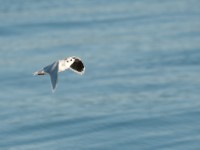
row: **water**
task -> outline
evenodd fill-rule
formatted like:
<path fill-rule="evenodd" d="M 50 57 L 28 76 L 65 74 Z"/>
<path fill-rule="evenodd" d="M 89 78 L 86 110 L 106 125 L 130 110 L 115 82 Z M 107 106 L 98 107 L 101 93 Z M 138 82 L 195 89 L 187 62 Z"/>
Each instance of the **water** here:
<path fill-rule="evenodd" d="M 0 0 L 0 7 L 0 65 L 1 69 L 0 74 L 1 87 L 0 98 L 0 150 L 59 150 L 63 149 L 84 150 L 128 150 L 139 149 L 152 150 L 156 149 L 175 150 L 193 150 L 200 149 L 199 143 L 200 139 L 200 103 L 199 99 L 200 95 L 200 68 L 200 2 L 196 0 L 170 0 L 166 1 L 154 0 L 109 0 L 83 0 L 63 0 L 59 1 L 51 0 L 34 0 L 30 1 L 24 0 Z M 83 58 L 86 68 L 85 76 L 80 76 L 68 71 L 60 74 L 58 86 L 55 93 L 51 93 L 50 81 L 48 76 L 42 77 L 34 77 L 32 73 L 56 60 L 73 55 Z"/>

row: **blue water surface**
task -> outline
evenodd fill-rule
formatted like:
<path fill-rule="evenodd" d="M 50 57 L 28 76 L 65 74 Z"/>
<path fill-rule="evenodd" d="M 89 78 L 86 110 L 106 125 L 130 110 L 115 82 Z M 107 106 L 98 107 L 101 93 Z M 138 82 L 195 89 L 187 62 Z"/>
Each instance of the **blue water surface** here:
<path fill-rule="evenodd" d="M 200 0 L 170 0 L 166 1 L 156 0 L 57 0 L 0 0 L 0 89 L 0 150 L 131 150 L 196 150 L 200 149 L 200 67 Z M 85 74 L 80 76 L 69 70 L 60 74 L 56 92 L 52 94 L 49 76 L 32 76 L 32 73 L 55 61 L 70 56 L 78 56 L 84 61 L 86 68 Z"/>

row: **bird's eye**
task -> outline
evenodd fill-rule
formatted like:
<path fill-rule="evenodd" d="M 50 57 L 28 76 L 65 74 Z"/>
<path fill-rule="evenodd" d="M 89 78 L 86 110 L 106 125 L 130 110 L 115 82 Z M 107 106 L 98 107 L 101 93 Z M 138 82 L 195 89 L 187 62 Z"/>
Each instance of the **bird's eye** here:
<path fill-rule="evenodd" d="M 68 60 L 67 61 L 68 63 Z"/>
<path fill-rule="evenodd" d="M 72 61 L 72 60 L 73 59 L 69 60 Z"/>

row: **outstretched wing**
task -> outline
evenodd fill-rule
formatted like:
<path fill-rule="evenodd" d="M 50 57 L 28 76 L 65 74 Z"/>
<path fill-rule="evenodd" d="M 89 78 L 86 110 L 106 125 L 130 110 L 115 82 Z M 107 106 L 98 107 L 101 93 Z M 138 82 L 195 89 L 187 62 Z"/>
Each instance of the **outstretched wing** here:
<path fill-rule="evenodd" d="M 82 75 L 84 73 L 85 69 L 83 62 L 81 61 L 82 60 L 76 57 L 73 57 L 74 61 L 71 65 L 70 68 L 71 70 L 77 73 Z"/>
<path fill-rule="evenodd" d="M 58 78 L 58 68 L 59 64 L 58 66 L 59 62 L 54 62 L 54 63 L 44 68 L 44 71 L 50 75 L 52 87 L 53 92 L 54 92 L 57 84 Z"/>

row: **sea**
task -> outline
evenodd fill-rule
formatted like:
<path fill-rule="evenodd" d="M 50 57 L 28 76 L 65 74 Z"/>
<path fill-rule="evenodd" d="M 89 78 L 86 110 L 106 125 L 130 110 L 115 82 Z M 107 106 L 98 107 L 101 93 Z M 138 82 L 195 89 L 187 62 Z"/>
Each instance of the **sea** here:
<path fill-rule="evenodd" d="M 200 150 L 200 0 L 195 0 L 0 0 L 0 135 L 0 150 Z M 57 60 L 66 58 L 75 55 L 83 60 L 85 67 L 85 73 L 81 76 L 69 70 L 60 73 L 56 90 L 53 94 L 49 76 L 32 76 L 34 72 L 52 63 Z"/>

